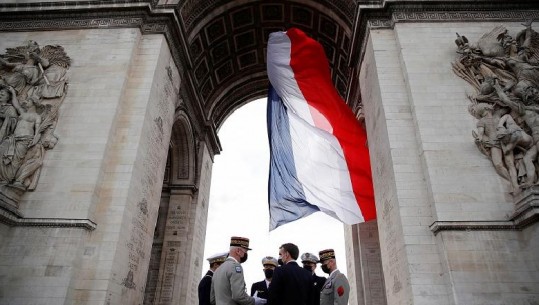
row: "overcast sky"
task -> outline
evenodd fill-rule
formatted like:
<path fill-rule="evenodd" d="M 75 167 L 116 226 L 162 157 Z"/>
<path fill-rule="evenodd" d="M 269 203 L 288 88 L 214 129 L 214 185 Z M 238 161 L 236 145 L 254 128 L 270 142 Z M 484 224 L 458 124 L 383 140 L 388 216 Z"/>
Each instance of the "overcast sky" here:
<path fill-rule="evenodd" d="M 269 215 L 267 197 L 267 188 L 269 161 L 269 150 L 266 123 L 266 98 L 251 102 L 234 112 L 225 122 L 218 134 L 223 150 L 220 155 L 216 155 L 213 169 L 210 196 L 208 221 L 205 244 L 204 259 L 215 253 L 228 251 L 231 236 L 242 236 L 250 239 L 250 246 L 253 250 L 248 252 L 248 260 L 243 265 L 247 289 L 250 294 L 251 284 L 264 279 L 261 261 L 264 256 L 278 256 L 278 249 L 281 244 L 291 242 L 299 247 L 300 253 L 311 252 L 318 256 L 320 249 L 335 248 L 339 270 L 346 274 L 346 262 L 343 229 L 343 224 L 322 212 L 318 212 L 297 221 L 282 226 L 269 233 Z M 205 259 L 201 277 L 207 272 L 208 264 Z M 316 271 L 318 275 L 325 275 L 318 264 Z"/>

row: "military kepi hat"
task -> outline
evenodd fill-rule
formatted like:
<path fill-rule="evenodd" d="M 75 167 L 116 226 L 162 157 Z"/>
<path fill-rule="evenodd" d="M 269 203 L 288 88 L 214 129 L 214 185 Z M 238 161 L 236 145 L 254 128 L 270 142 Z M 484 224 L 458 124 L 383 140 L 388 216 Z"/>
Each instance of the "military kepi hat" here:
<path fill-rule="evenodd" d="M 276 267 L 278 266 L 278 260 L 271 256 L 267 256 L 262 259 L 262 264 L 263 266 L 268 265 L 272 265 Z"/>
<path fill-rule="evenodd" d="M 320 261 L 321 262 L 322 262 L 329 259 L 335 259 L 335 253 L 333 249 L 325 249 L 327 250 L 323 250 L 319 251 Z"/>
<path fill-rule="evenodd" d="M 251 250 L 253 249 L 249 248 L 249 240 L 248 238 L 240 237 L 234 237 L 236 236 L 232 237 L 231 238 L 230 246 L 240 247 L 245 249 L 247 250 Z"/>
<path fill-rule="evenodd" d="M 207 258 L 208 261 L 210 265 L 214 263 L 223 263 L 226 259 L 228 255 L 228 252 L 221 252 L 223 253 L 218 253 L 211 256 Z"/>

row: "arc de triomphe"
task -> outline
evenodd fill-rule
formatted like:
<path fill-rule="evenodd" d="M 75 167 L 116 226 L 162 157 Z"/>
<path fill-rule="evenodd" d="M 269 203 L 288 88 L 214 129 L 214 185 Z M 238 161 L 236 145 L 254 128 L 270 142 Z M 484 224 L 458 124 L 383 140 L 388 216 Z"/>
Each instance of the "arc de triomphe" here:
<path fill-rule="evenodd" d="M 349 304 L 442 304 L 446 305 L 539 304 L 539 238 L 536 166 L 535 99 L 539 85 L 539 35 L 528 22 L 539 18 L 539 2 L 530 0 L 423 1 L 355 0 L 316 1 L 296 0 L 258 1 L 254 0 L 4 0 L 0 5 L 0 167 L 0 304 L 197 304 L 196 288 L 201 272 L 213 156 L 221 151 L 217 130 L 234 110 L 267 93 L 265 54 L 268 33 L 293 26 L 301 29 L 323 44 L 330 63 L 334 85 L 368 130 L 378 221 L 346 228 L 349 279 L 354 290 Z"/>

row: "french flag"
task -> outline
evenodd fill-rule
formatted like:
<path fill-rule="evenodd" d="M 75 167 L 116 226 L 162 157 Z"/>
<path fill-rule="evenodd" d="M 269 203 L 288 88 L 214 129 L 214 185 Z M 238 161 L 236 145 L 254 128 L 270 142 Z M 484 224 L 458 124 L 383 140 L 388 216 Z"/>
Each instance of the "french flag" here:
<path fill-rule="evenodd" d="M 322 46 L 299 29 L 292 28 L 284 32 L 270 33 L 267 51 L 267 71 L 270 82 L 267 117 L 270 146 L 269 205 L 270 213 L 270 230 L 318 211 L 323 212 L 347 224 L 355 224 L 376 218 L 373 187 L 366 133 L 334 87 L 331 80 L 329 65 Z"/>

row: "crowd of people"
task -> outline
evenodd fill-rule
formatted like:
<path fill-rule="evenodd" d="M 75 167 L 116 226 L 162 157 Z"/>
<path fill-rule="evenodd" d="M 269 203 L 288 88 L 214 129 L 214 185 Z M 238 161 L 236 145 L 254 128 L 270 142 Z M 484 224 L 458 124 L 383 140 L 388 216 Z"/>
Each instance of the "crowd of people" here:
<path fill-rule="evenodd" d="M 347 305 L 350 287 L 346 276 L 338 270 L 334 249 L 327 249 L 319 252 L 319 259 L 314 253 L 304 253 L 299 257 L 299 249 L 294 243 L 285 243 L 280 246 L 278 259 L 268 256 L 261 258 L 265 279 L 252 284 L 250 294 L 248 294 L 241 264 L 247 261 L 249 248 L 249 239 L 242 237 L 231 237 L 229 252 L 216 254 L 208 258 L 210 268 L 199 284 L 198 289 L 199 305 L 257 305 L 261 304 L 272 305 Z M 315 271 L 319 262 L 323 271 L 328 274 L 328 278 L 317 276 Z M 298 256 L 301 260 L 302 267 L 297 263 Z"/>

